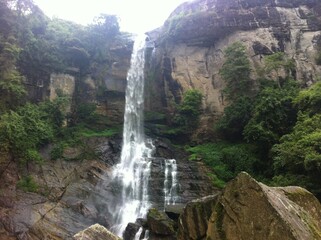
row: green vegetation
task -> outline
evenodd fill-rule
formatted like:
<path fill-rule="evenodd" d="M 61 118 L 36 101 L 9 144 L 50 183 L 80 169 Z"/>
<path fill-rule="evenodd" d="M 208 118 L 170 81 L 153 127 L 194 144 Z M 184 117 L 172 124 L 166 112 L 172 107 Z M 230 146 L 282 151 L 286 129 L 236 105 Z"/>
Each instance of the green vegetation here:
<path fill-rule="evenodd" d="M 177 112 L 172 123 L 173 127 L 165 132 L 165 135 L 175 138 L 184 138 L 187 140 L 189 139 L 185 137 L 191 135 L 193 131 L 198 124 L 199 120 L 199 117 L 201 113 L 202 95 L 198 90 L 189 90 L 185 92 L 182 103 L 177 106 Z"/>
<path fill-rule="evenodd" d="M 224 50 L 225 56 L 225 62 L 220 70 L 220 74 L 226 83 L 226 87 L 224 90 L 228 99 L 232 101 L 236 100 L 240 97 L 246 97 L 251 96 L 253 86 L 253 82 L 250 77 L 251 70 L 250 63 L 246 54 L 245 48 L 240 42 L 236 42 L 231 45 Z"/>
<path fill-rule="evenodd" d="M 253 175 L 255 167 L 255 164 L 259 161 L 257 156 L 255 153 L 256 149 L 253 145 L 245 144 L 233 144 L 225 142 L 221 142 L 217 143 L 209 143 L 192 147 L 188 147 L 187 150 L 190 154 L 189 160 L 193 160 L 202 161 L 212 168 L 216 177 L 213 178 L 216 186 L 221 187 L 223 182 L 227 182 L 236 176 L 240 171 L 245 171 Z"/>
<path fill-rule="evenodd" d="M 17 187 L 22 190 L 26 192 L 37 192 L 39 187 L 32 177 L 33 176 L 26 176 L 22 178 L 17 182 Z"/>
<path fill-rule="evenodd" d="M 178 106 L 178 114 L 175 119 L 175 123 L 186 130 L 197 125 L 199 120 L 199 116 L 201 112 L 202 96 L 201 92 L 197 90 L 187 90 L 184 95 L 182 103 Z"/>
<path fill-rule="evenodd" d="M 102 15 L 96 18 L 94 24 L 83 26 L 67 21 L 55 18 L 49 20 L 32 1 L 26 0 L 15 1 L 5 0 L 0 2 L 0 124 L 0 155 L 18 163 L 21 173 L 28 174 L 30 163 L 41 163 L 43 160 L 39 152 L 40 148 L 50 143 L 54 145 L 51 155 L 52 159 L 56 159 L 62 156 L 65 149 L 72 146 L 81 147 L 82 157 L 92 157 L 94 152 L 85 145 L 86 138 L 95 137 L 108 137 L 119 133 L 120 129 L 116 126 L 111 126 L 106 118 L 97 114 L 95 104 L 88 103 L 86 97 L 79 97 L 84 91 L 82 85 L 88 74 L 92 75 L 96 87 L 103 89 L 103 78 L 105 69 L 112 65 L 109 48 L 115 41 L 119 41 L 126 35 L 119 32 L 119 26 L 117 17 L 113 15 Z M 58 91 L 58 97 L 53 101 L 44 101 L 48 96 L 44 89 L 48 89 L 51 73 L 69 73 L 74 75 L 76 79 L 76 93 L 73 99 L 63 96 L 62 91 Z M 19 180 L 18 187 L 26 191 L 37 191 L 33 180 L 29 175 Z M 71 106 L 71 114 L 65 112 Z M 73 106 L 75 100 L 78 104 Z"/>
<path fill-rule="evenodd" d="M 27 163 L 31 161 L 40 161 L 41 159 L 37 151 L 38 147 L 53 139 L 54 134 L 53 127 L 46 112 L 41 109 L 42 105 L 38 106 L 31 103 L 17 109 L 17 111 L 10 111 L 0 116 L 0 141 L 1 151 L 9 153 L 22 163 Z"/>
<path fill-rule="evenodd" d="M 232 178 L 241 171 L 246 171 L 265 182 L 274 186 L 287 185 L 299 185 L 305 187 L 321 198 L 321 185 L 319 178 L 321 171 L 321 83 L 318 82 L 305 90 L 300 90 L 299 85 L 290 77 L 295 66 L 293 60 L 287 59 L 284 53 L 275 53 L 265 58 L 264 75 L 254 83 L 250 78 L 250 67 L 244 47 L 241 43 L 234 43 L 225 50 L 225 61 L 220 71 L 222 77 L 226 83 L 225 94 L 230 103 L 224 110 L 224 114 L 214 127 L 219 139 L 212 143 L 208 143 L 186 148 L 190 155 L 190 160 L 201 160 L 213 169 L 212 179 L 215 185 L 221 187 L 224 183 Z M 282 72 L 283 77 L 279 76 Z"/>

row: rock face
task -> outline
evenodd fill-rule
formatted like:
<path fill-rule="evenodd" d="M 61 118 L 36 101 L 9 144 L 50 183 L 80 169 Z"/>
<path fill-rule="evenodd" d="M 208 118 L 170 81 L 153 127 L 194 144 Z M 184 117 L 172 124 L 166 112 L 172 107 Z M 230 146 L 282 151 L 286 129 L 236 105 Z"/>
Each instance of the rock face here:
<path fill-rule="evenodd" d="M 0 239 L 8 240 L 13 239 L 34 240 L 53 239 L 57 240 L 61 239 L 65 240 L 72 239 L 73 235 L 96 223 L 109 229 L 112 225 L 113 214 L 115 210 L 113 203 L 119 201 L 120 189 L 112 183 L 112 168 L 119 160 L 121 140 L 118 136 L 111 138 L 90 138 L 85 141 L 86 148 L 96 152 L 97 159 L 86 159 L 75 157 L 75 153 L 80 153 L 78 148 L 64 154 L 65 159 L 49 160 L 51 146 L 43 150 L 42 155 L 46 159 L 42 165 L 29 165 L 29 173 L 38 186 L 37 193 L 24 192 L 16 188 L 17 181 L 21 178 L 16 163 L 9 158 L 5 162 L 1 160 L 0 214 Z M 183 172 L 178 175 L 178 181 L 181 185 L 180 201 L 184 202 L 207 195 L 213 191 L 210 185 L 205 173 L 195 165 L 188 166 L 188 161 L 181 159 L 178 163 L 178 169 Z M 158 178 L 158 182 L 150 181 L 151 194 L 162 194 L 158 197 L 151 198 L 152 204 L 163 210 L 164 206 L 164 197 L 163 193 L 164 177 Z M 188 186 L 188 179 L 196 173 L 191 183 L 192 187 Z M 145 225 L 140 221 L 140 225 Z"/>
<path fill-rule="evenodd" d="M 73 239 L 78 240 L 103 240 L 101 239 L 108 240 L 120 240 L 122 239 L 116 236 L 112 233 L 102 226 L 98 224 L 95 224 L 84 230 L 74 235 Z"/>
<path fill-rule="evenodd" d="M 50 79 L 49 93 L 50 92 L 49 98 L 52 102 L 54 100 L 58 97 L 59 93 L 60 95 L 62 94 L 67 97 L 71 100 L 75 92 L 75 77 L 71 75 L 67 74 L 51 74 Z M 71 108 L 71 101 L 70 101 L 66 107 L 66 112 L 70 112 Z"/>
<path fill-rule="evenodd" d="M 197 89 L 204 93 L 202 127 L 209 129 L 213 122 L 222 112 L 227 104 L 223 94 L 224 84 L 220 76 L 219 71 L 224 61 L 224 49 L 233 42 L 240 41 L 245 45 L 252 65 L 253 79 L 256 75 L 256 69 L 264 64 L 264 56 L 278 51 L 285 52 L 287 56 L 295 61 L 296 69 L 294 77 L 303 84 L 308 85 L 315 81 L 321 72 L 321 67 L 315 64 L 315 58 L 316 52 L 320 47 L 317 42 L 321 34 L 321 23 L 320 0 L 301 0 L 295 1 L 281 0 L 277 1 L 265 0 L 244 0 L 240 1 L 232 0 L 196 0 L 181 5 L 170 16 L 162 28 L 148 33 L 150 39 L 154 41 L 156 47 L 151 55 L 149 62 L 148 76 L 154 76 L 146 78 L 150 82 L 148 91 L 153 100 L 147 101 L 151 109 L 165 109 L 168 113 L 172 112 L 174 104 L 180 102 L 183 93 L 189 89 Z"/>
<path fill-rule="evenodd" d="M 178 239 L 183 239 L 188 240 L 193 239 L 206 239 L 210 240 L 225 239 L 233 240 L 244 239 L 263 239 L 267 240 L 286 239 L 296 240 L 321 239 L 321 205 L 317 199 L 308 191 L 299 187 L 269 187 L 256 181 L 246 173 L 240 173 L 235 179 L 228 183 L 222 194 L 215 203 L 202 200 L 198 201 L 204 209 L 207 204 L 210 204 L 206 215 L 211 214 L 208 222 L 199 227 L 199 218 L 194 213 L 193 209 L 198 209 L 197 205 L 192 203 L 187 205 L 180 219 L 180 223 L 178 233 Z M 206 234 L 203 227 L 207 227 Z M 185 223 L 189 223 L 187 228 Z"/>
<path fill-rule="evenodd" d="M 130 39 L 126 39 L 125 41 L 121 41 L 116 43 L 112 46 L 110 50 L 111 56 L 111 66 L 108 66 L 106 70 L 103 70 L 98 74 L 103 75 L 104 83 L 106 89 L 102 95 L 98 100 L 99 103 L 98 106 L 100 113 L 101 113 L 109 117 L 111 121 L 118 123 L 122 122 L 123 120 L 125 105 L 125 95 L 127 80 L 127 72 L 130 66 L 130 62 L 133 45 L 133 41 Z M 97 90 L 95 93 L 97 94 Z"/>

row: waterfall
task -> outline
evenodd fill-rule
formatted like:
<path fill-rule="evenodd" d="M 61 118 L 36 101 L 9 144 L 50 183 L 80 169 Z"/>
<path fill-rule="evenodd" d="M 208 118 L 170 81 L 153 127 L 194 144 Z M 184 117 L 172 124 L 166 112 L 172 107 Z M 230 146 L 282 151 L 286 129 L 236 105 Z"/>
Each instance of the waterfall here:
<path fill-rule="evenodd" d="M 115 225 L 113 229 L 115 233 L 121 236 L 129 222 L 134 222 L 138 218 L 144 218 L 150 206 L 148 192 L 148 185 L 150 174 L 152 152 L 154 148 L 151 140 L 145 140 L 144 134 L 143 123 L 144 97 L 144 63 L 145 37 L 143 36 L 136 39 L 131 58 L 131 65 L 127 77 L 126 101 L 124 118 L 123 139 L 120 164 L 117 164 L 113 172 L 114 180 L 118 182 L 121 189 L 121 196 L 114 212 L 114 219 Z"/>
<path fill-rule="evenodd" d="M 165 159 L 165 172 L 164 189 L 164 193 L 165 197 L 164 202 L 164 208 L 168 205 L 175 204 L 178 199 L 178 186 L 179 188 L 177 177 L 177 167 L 176 160 L 174 159 Z"/>

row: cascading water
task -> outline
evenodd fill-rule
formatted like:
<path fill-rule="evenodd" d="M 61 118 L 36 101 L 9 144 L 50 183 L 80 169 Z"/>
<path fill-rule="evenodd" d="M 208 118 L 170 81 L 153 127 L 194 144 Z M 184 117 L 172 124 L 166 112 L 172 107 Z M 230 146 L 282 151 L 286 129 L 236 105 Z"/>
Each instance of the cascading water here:
<path fill-rule="evenodd" d="M 113 173 L 115 181 L 119 183 L 122 189 L 121 198 L 116 207 L 114 214 L 114 219 L 115 225 L 113 229 L 115 233 L 121 236 L 125 229 L 128 222 L 134 222 L 138 218 L 145 217 L 147 211 L 150 206 L 148 192 L 148 184 L 150 175 L 151 157 L 154 148 L 151 140 L 145 140 L 144 134 L 143 123 L 144 95 L 144 51 L 145 37 L 136 38 L 131 59 L 131 65 L 127 77 L 126 101 L 124 119 L 123 138 L 123 142 L 121 154 L 121 161 L 115 168 Z"/>
<path fill-rule="evenodd" d="M 177 202 L 178 198 L 178 188 L 179 186 L 177 178 L 177 167 L 176 160 L 174 159 L 165 159 L 165 172 L 164 189 L 164 193 L 165 197 L 164 202 L 164 208 L 168 205 L 174 204 Z"/>

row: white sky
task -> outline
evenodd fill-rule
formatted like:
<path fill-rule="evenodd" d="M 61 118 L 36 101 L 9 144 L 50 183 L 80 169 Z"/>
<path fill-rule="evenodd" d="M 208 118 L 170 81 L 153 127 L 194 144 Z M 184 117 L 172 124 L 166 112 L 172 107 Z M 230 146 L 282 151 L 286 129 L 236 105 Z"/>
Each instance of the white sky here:
<path fill-rule="evenodd" d="M 120 23 L 121 31 L 126 31 L 136 33 L 142 33 L 161 26 L 172 11 L 181 3 L 188 0 L 34 0 L 34 3 L 38 5 L 44 12 L 47 16 L 51 17 L 55 16 L 62 19 L 69 20 L 85 25 L 92 22 L 93 18 L 101 13 L 114 14 L 120 18 Z"/>

